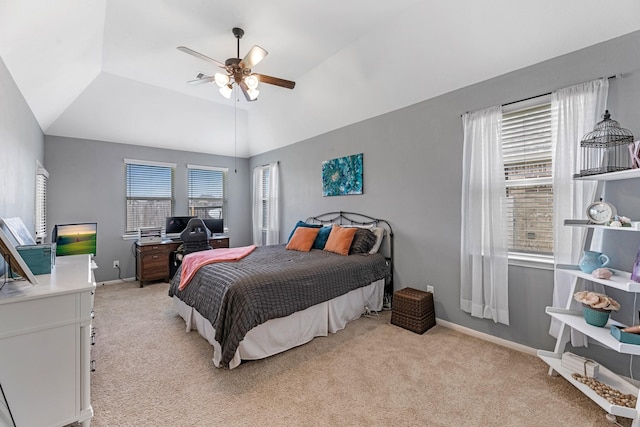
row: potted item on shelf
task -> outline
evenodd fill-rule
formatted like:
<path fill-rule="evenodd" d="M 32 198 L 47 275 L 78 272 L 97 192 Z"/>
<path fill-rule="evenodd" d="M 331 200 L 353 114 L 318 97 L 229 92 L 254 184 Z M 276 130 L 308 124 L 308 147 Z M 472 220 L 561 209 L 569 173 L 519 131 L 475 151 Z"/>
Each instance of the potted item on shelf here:
<path fill-rule="evenodd" d="M 574 299 L 583 304 L 583 313 L 586 323 L 598 327 L 604 327 L 608 321 L 611 311 L 616 311 L 620 309 L 620 304 L 612 298 L 604 294 L 590 291 L 581 291 L 574 294 Z"/>

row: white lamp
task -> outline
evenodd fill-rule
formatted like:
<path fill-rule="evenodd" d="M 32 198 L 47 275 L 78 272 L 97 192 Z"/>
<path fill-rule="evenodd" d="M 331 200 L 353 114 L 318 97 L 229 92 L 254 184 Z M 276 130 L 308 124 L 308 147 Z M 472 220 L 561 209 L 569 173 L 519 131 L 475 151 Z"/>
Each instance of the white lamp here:
<path fill-rule="evenodd" d="M 214 77 L 215 77 L 215 81 L 217 85 L 221 88 L 225 86 L 229 83 L 229 76 L 225 74 L 220 73 L 216 73 Z"/>
<path fill-rule="evenodd" d="M 244 81 L 249 89 L 256 89 L 258 86 L 259 81 L 257 77 L 254 75 L 250 75 L 246 77 L 245 77 Z"/>
<path fill-rule="evenodd" d="M 230 99 L 231 93 L 232 95 L 232 90 L 231 85 L 225 85 L 219 89 L 220 92 L 225 98 Z"/>
<path fill-rule="evenodd" d="M 250 99 L 253 100 L 254 100 L 258 97 L 259 93 L 259 90 L 250 88 L 247 89 L 247 94 L 248 94 Z"/>

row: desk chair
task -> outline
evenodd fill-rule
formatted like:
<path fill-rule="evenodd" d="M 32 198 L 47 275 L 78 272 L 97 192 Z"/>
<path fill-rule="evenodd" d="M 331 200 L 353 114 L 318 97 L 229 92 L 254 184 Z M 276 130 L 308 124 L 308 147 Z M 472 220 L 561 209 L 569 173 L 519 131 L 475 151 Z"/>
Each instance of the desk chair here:
<path fill-rule="evenodd" d="M 212 248 L 209 244 L 209 232 L 201 219 L 197 218 L 191 218 L 187 224 L 187 226 L 180 236 L 182 243 L 178 249 L 170 255 L 170 264 L 169 262 L 170 277 L 172 278 L 180 265 L 184 256 L 191 253 L 204 250 L 211 250 Z"/>
<path fill-rule="evenodd" d="M 193 218 L 189 220 L 184 231 L 179 235 L 183 243 L 183 255 L 199 251 L 213 249 L 209 244 L 209 232 L 201 218 Z"/>

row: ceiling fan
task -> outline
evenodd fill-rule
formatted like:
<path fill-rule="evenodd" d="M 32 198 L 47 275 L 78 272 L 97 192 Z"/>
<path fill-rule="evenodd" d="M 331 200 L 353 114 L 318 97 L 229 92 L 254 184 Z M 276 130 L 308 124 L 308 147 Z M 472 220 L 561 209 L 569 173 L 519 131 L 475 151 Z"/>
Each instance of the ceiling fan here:
<path fill-rule="evenodd" d="M 260 92 L 257 88 L 259 82 L 278 86 L 290 89 L 295 88 L 295 82 L 262 74 L 252 73 L 252 68 L 260 62 L 269 52 L 256 45 L 252 47 L 242 60 L 240 57 L 240 39 L 244 36 L 244 31 L 240 28 L 235 27 L 232 31 L 237 40 L 237 57 L 227 59 L 224 64 L 207 56 L 186 47 L 182 46 L 177 47 L 178 50 L 212 63 L 226 71 L 216 73 L 212 76 L 202 73 L 198 73 L 195 79 L 188 82 L 190 84 L 199 84 L 203 83 L 214 82 L 218 85 L 220 93 L 230 99 L 234 83 L 240 87 L 247 101 L 255 101 Z"/>

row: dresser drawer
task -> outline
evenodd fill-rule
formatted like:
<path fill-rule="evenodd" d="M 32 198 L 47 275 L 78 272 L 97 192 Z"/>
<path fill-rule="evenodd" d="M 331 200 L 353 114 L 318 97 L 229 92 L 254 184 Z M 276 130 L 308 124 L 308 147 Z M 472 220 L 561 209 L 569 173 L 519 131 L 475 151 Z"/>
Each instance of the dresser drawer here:
<path fill-rule="evenodd" d="M 215 249 L 218 248 L 228 248 L 229 246 L 229 238 L 213 238 L 215 239 L 210 239 L 209 242 L 210 246 Z"/>
<path fill-rule="evenodd" d="M 163 279 L 167 278 L 168 274 L 169 274 L 168 270 L 168 265 L 161 266 L 153 266 L 149 267 L 145 266 L 145 268 L 142 274 L 141 280 L 150 280 Z"/>
<path fill-rule="evenodd" d="M 169 258 L 168 254 L 163 253 L 153 254 L 141 254 L 141 260 L 143 264 L 143 269 L 146 271 L 151 268 L 155 268 L 160 266 L 164 266 L 164 267 L 168 266 L 168 262 Z"/>
<path fill-rule="evenodd" d="M 137 246 L 137 251 L 142 254 L 146 255 L 149 254 L 167 254 L 172 251 L 170 246 L 165 244 L 166 245 L 147 245 Z"/>
<path fill-rule="evenodd" d="M 80 293 L 75 293 L 45 298 L 37 298 L 9 304 L 2 305 L 0 312 L 0 337 L 12 335 L 19 332 L 24 333 L 50 327 L 53 325 L 70 323 L 78 321 L 80 313 Z M 26 316 L 25 313 L 32 313 L 32 316 Z"/>

